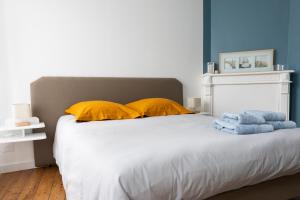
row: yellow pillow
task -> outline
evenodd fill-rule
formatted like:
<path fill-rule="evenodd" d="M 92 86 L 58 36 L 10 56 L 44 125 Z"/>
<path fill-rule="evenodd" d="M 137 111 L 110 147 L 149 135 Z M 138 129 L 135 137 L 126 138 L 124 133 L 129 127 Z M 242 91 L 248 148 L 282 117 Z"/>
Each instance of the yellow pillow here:
<path fill-rule="evenodd" d="M 133 102 L 126 105 L 127 106 L 132 109 L 137 111 L 141 116 L 162 116 L 171 115 L 188 114 L 192 113 L 191 111 L 185 108 L 176 102 L 168 99 L 160 98 L 147 98 L 149 99 L 144 99 Z"/>
<path fill-rule="evenodd" d="M 75 116 L 76 117 L 76 121 L 93 121 L 110 120 L 129 119 L 133 119 L 141 116 L 140 115 L 139 113 L 123 105 L 116 103 L 105 101 L 86 101 L 84 102 L 80 102 L 73 105 L 65 111 L 67 114 L 71 114 Z"/>

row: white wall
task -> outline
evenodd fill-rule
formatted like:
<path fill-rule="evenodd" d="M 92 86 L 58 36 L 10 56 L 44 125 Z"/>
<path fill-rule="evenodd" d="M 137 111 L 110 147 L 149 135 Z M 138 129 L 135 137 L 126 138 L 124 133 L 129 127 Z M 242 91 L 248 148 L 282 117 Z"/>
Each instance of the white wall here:
<path fill-rule="evenodd" d="M 9 83 L 8 74 L 8 68 L 6 67 L 5 58 L 5 49 L 4 44 L 5 38 L 4 31 L 3 26 L 4 28 L 4 21 L 3 8 L 1 0 L 0 1 L 0 95 L 0 126 L 2 121 L 3 123 L 4 118 L 7 117 L 8 112 L 9 109 L 7 105 L 9 104 L 9 96 L 10 96 L 8 87 Z"/>
<path fill-rule="evenodd" d="M 202 72 L 203 8 L 203 0 L 72 0 L 0 0 L 3 4 L 4 23 L 0 29 L 5 34 L 5 42 L 4 46 L 6 67 L 8 71 L 4 76 L 9 78 L 10 86 L 4 88 L 11 92 L 9 104 L 13 102 L 29 102 L 29 83 L 41 76 L 89 76 L 152 77 L 176 77 L 184 84 L 184 96 L 200 96 L 200 76 Z M 26 159 L 32 160 L 32 155 L 27 155 Z"/>
<path fill-rule="evenodd" d="M 9 91 L 7 86 L 9 85 L 9 81 L 7 76 L 8 72 L 7 72 L 6 68 L 3 67 L 3 63 L 1 61 L 3 59 L 1 55 L 2 54 L 1 49 L 1 40 L 0 42 L 0 125 L 2 124 L 4 120 L 7 116 L 9 112 L 9 106 L 8 108 L 9 102 L 9 98 L 10 96 Z M 0 35 L 1 37 L 1 33 Z"/>

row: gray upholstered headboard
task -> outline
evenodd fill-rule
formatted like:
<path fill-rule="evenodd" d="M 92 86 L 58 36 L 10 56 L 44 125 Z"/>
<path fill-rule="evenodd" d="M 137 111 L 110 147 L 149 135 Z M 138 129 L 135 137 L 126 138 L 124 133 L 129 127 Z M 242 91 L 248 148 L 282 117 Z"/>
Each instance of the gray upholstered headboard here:
<path fill-rule="evenodd" d="M 182 104 L 183 98 L 182 84 L 178 80 L 171 78 L 113 78 L 91 77 L 42 77 L 31 84 L 31 102 L 33 115 L 39 117 L 41 121 L 45 122 L 46 126 L 45 130 L 47 134 L 47 138 L 48 139 L 34 142 L 34 151 L 36 167 L 45 166 L 55 164 L 55 161 L 53 157 L 53 143 L 57 120 L 64 114 L 64 110 L 76 102 L 87 100 L 107 100 L 122 103 L 126 103 L 143 98 L 156 97 L 168 98 L 176 101 Z"/>

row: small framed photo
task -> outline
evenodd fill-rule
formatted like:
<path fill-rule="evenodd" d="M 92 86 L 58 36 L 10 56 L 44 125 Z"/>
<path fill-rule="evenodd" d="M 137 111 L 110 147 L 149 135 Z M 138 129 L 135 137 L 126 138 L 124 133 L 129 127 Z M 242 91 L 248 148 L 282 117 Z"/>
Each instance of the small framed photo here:
<path fill-rule="evenodd" d="M 234 52 L 220 53 L 219 58 L 219 69 L 221 73 L 234 73 L 251 72 L 272 71 L 273 71 L 274 49 L 266 49 L 266 50 L 244 51 L 238 52 Z"/>

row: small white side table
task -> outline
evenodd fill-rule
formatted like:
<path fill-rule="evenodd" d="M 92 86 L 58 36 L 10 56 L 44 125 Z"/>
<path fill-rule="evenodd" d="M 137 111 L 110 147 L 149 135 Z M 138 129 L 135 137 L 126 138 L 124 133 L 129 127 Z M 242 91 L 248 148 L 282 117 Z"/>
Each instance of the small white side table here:
<path fill-rule="evenodd" d="M 34 125 L 18 127 L 12 126 L 6 126 L 0 127 L 0 144 L 3 143 L 10 143 L 21 142 L 38 140 L 42 140 L 47 138 L 47 137 L 45 132 L 37 133 L 32 133 L 33 128 L 34 129 L 38 129 L 45 128 L 45 124 L 44 123 L 40 123 L 38 124 L 34 124 Z M 10 132 L 12 131 L 17 133 L 11 134 L 3 134 L 3 132 Z"/>

